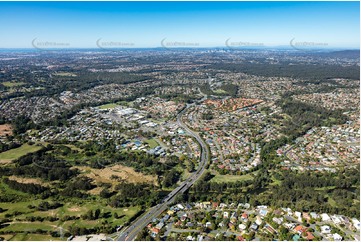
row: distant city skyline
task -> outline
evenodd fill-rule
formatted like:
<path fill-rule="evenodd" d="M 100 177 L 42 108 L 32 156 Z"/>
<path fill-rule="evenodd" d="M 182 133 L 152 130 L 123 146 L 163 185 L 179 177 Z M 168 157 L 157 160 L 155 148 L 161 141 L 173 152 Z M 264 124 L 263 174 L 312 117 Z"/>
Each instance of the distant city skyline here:
<path fill-rule="evenodd" d="M 360 35 L 359 13 L 360 3 L 356 2 L 0 2 L 0 48 L 130 48 L 155 48 L 159 47 L 172 48 L 217 47 L 240 48 L 256 48 L 285 46 L 297 49 L 318 48 L 342 48 L 359 49 Z"/>

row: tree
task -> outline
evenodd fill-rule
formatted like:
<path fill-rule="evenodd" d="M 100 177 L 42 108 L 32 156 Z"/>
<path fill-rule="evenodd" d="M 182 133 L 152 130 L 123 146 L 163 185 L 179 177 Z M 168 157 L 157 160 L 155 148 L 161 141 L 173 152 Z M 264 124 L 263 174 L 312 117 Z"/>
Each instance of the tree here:
<path fill-rule="evenodd" d="M 169 187 L 176 183 L 178 181 L 179 177 L 179 172 L 177 172 L 177 171 L 173 169 L 165 175 L 164 179 L 163 184 L 165 187 Z"/>
<path fill-rule="evenodd" d="M 106 188 L 105 188 L 100 192 L 99 196 L 100 194 L 100 197 L 105 198 L 109 198 L 111 196 L 111 192 Z"/>
<path fill-rule="evenodd" d="M 188 164 L 187 169 L 189 172 L 193 172 L 195 167 L 193 162 L 191 161 L 189 161 Z"/>
<path fill-rule="evenodd" d="M 98 219 L 100 215 L 101 212 L 100 209 L 96 209 L 94 213 L 94 219 Z"/>

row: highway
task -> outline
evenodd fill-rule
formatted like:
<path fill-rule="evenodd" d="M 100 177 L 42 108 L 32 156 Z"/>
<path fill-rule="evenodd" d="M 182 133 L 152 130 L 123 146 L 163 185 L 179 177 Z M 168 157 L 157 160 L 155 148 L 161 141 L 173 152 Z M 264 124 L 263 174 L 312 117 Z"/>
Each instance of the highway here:
<path fill-rule="evenodd" d="M 191 130 L 184 124 L 182 120 L 182 116 L 189 107 L 194 104 L 187 104 L 186 108 L 183 109 L 177 116 L 177 122 L 180 127 L 185 130 L 187 134 L 195 138 L 200 145 L 201 149 L 201 154 L 199 163 L 198 168 L 188 179 L 184 181 L 157 205 L 153 207 L 147 212 L 138 218 L 130 225 L 123 230 L 121 232 L 117 240 L 120 241 L 133 241 L 136 237 L 139 232 L 145 227 L 155 218 L 159 216 L 162 212 L 168 208 L 178 194 L 182 194 L 200 178 L 204 172 L 206 168 L 210 155 L 206 145 L 199 135 Z"/>

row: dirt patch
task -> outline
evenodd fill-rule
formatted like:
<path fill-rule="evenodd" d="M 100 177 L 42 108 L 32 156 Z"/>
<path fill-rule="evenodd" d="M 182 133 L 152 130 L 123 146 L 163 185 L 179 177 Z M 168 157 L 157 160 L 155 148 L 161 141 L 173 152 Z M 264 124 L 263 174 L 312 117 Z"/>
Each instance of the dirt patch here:
<path fill-rule="evenodd" d="M 13 132 L 12 128 L 10 124 L 4 124 L 0 125 L 0 136 L 3 136 L 10 135 L 10 137 L 13 133 Z"/>
<path fill-rule="evenodd" d="M 97 187 L 91 190 L 87 192 L 90 194 L 93 195 L 99 195 L 100 193 L 104 188 L 100 187 Z"/>
<path fill-rule="evenodd" d="M 81 211 L 80 207 L 72 207 L 67 209 L 69 210 L 67 211 L 73 212 L 77 212 Z"/>
<path fill-rule="evenodd" d="M 28 178 L 20 177 L 13 175 L 9 177 L 9 180 L 13 180 L 19 182 L 19 183 L 28 184 L 37 184 L 41 185 L 46 186 L 42 180 L 37 178 Z"/>
<path fill-rule="evenodd" d="M 120 165 L 115 165 L 111 167 L 107 167 L 103 169 L 94 169 L 89 167 L 77 166 L 78 169 L 84 173 L 84 175 L 92 179 L 98 183 L 108 183 L 115 184 L 119 183 L 119 180 L 113 178 L 118 177 L 121 179 L 130 183 L 151 183 L 155 184 L 157 179 L 153 176 L 147 175 L 137 172 L 135 172 L 133 168 L 128 167 Z"/>
<path fill-rule="evenodd" d="M 8 164 L 12 162 L 12 160 L 8 159 L 2 159 L 4 160 L 0 160 L 0 165 L 4 165 Z"/>

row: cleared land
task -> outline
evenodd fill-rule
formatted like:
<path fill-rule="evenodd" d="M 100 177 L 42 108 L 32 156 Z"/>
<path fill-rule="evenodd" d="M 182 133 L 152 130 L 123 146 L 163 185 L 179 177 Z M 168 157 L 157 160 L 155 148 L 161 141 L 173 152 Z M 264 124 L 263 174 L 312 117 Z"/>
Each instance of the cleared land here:
<path fill-rule="evenodd" d="M 13 149 L 0 153 L 0 163 L 5 163 L 16 159 L 29 153 L 35 152 L 41 149 L 43 147 L 34 145 L 25 144 L 17 148 Z"/>
<path fill-rule="evenodd" d="M 76 74 L 68 72 L 57 72 L 59 73 L 55 73 L 52 75 L 59 76 L 74 77 L 78 76 Z"/>
<path fill-rule="evenodd" d="M 149 139 L 145 141 L 147 143 L 149 143 L 147 144 L 151 147 L 149 148 L 154 148 L 158 146 L 159 145 L 156 140 L 152 139 Z"/>
<path fill-rule="evenodd" d="M 24 82 L 13 82 L 7 81 L 9 82 L 2 82 L 1 84 L 6 87 L 14 87 L 21 86 L 25 84 Z"/>
<path fill-rule="evenodd" d="M 0 126 L 0 136 L 12 135 L 13 134 L 11 125 L 9 124 L 3 124 L 1 125 Z"/>
<path fill-rule="evenodd" d="M 117 164 L 113 166 L 100 169 L 94 169 L 89 167 L 79 166 L 75 167 L 82 171 L 84 175 L 92 179 L 98 183 L 110 183 L 114 185 L 120 183 L 116 179 L 112 179 L 112 177 L 116 176 L 123 180 L 124 180 L 130 183 L 155 183 L 157 179 L 153 176 L 147 175 L 137 172 L 132 168 Z"/>
<path fill-rule="evenodd" d="M 116 107 L 117 106 L 119 105 L 115 103 L 108 103 L 110 104 L 105 104 L 98 107 L 100 109 L 112 109 Z"/>
<path fill-rule="evenodd" d="M 240 175 L 242 176 L 234 175 L 217 175 L 210 180 L 213 182 L 234 182 L 246 180 L 252 180 L 253 178 L 254 177 L 250 174 L 245 174 L 247 175 Z"/>
<path fill-rule="evenodd" d="M 27 184 L 37 184 L 46 186 L 48 184 L 44 184 L 44 183 L 41 179 L 37 178 L 31 178 L 21 177 L 13 175 L 8 177 L 10 180 L 18 181 L 16 182 Z"/>

